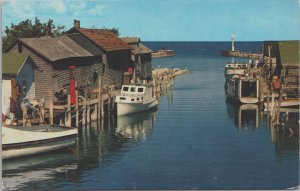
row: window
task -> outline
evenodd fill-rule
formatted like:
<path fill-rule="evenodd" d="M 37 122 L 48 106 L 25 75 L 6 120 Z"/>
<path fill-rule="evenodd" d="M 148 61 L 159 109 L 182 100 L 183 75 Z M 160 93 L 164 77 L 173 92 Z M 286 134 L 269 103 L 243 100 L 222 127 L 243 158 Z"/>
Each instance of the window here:
<path fill-rule="evenodd" d="M 135 87 L 131 87 L 130 92 L 135 92 Z"/>
<path fill-rule="evenodd" d="M 142 93 L 144 89 L 145 88 L 138 88 L 138 92 Z"/>
<path fill-rule="evenodd" d="M 120 97 L 120 100 L 126 100 L 126 98 L 124 97 Z"/>
<path fill-rule="evenodd" d="M 139 101 L 139 98 L 137 98 L 137 101 Z"/>
<path fill-rule="evenodd" d="M 125 86 L 124 86 L 122 91 L 128 91 L 129 89 L 129 87 Z"/>
<path fill-rule="evenodd" d="M 134 101 L 134 98 L 132 98 L 131 101 Z"/>

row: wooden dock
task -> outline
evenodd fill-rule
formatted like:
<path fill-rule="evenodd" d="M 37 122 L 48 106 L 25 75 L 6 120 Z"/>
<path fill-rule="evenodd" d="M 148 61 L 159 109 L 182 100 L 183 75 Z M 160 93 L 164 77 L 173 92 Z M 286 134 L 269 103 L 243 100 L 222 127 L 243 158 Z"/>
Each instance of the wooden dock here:
<path fill-rule="evenodd" d="M 115 114 L 116 107 L 115 106 L 115 97 L 120 94 L 120 89 L 110 90 L 107 86 L 102 89 L 100 88 L 94 92 L 94 99 L 87 99 L 81 96 L 78 96 L 78 92 L 76 90 L 76 103 L 72 105 L 70 99 L 70 95 L 68 95 L 68 102 L 65 104 L 58 104 L 53 101 L 49 108 L 44 108 L 42 103 L 40 103 L 40 108 L 38 112 L 40 117 L 38 120 L 41 124 L 54 124 L 61 125 L 69 127 L 73 126 L 78 127 L 81 125 L 84 126 L 90 124 L 94 121 L 102 121 L 106 118 L 111 116 Z M 162 68 L 158 69 L 154 69 L 152 74 L 154 86 L 155 93 L 159 98 L 166 90 L 171 89 L 175 76 L 181 75 L 189 73 L 188 69 L 168 68 Z M 32 125 L 29 121 L 28 125 Z M 22 120 L 25 122 L 25 119 Z M 33 122 L 32 118 L 31 122 Z"/>

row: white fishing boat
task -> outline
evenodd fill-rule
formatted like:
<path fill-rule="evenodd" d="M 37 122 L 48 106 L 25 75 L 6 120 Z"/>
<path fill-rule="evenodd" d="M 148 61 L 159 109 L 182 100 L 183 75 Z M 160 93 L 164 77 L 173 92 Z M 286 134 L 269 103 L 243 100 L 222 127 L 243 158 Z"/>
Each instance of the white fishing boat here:
<path fill-rule="evenodd" d="M 2 126 L 2 159 L 5 159 L 18 157 L 31 155 L 46 152 L 63 148 L 68 147 L 76 143 L 77 135 L 77 128 L 69 128 L 58 126 L 49 126 L 25 127 L 21 126 L 9 127 Z"/>
<path fill-rule="evenodd" d="M 245 74 L 246 69 L 248 68 L 248 64 L 244 63 L 229 63 L 231 64 L 226 64 L 225 67 L 225 76 L 226 78 L 230 77 L 229 78 L 233 76 L 234 75 L 240 75 L 244 76 Z"/>
<path fill-rule="evenodd" d="M 228 98 L 238 101 L 241 103 L 247 103 L 251 104 L 258 103 L 259 101 L 259 82 L 256 78 L 252 77 L 242 77 L 236 75 L 226 81 L 225 86 L 225 91 Z"/>
<path fill-rule="evenodd" d="M 158 104 L 158 100 L 155 94 L 154 89 L 152 84 L 145 84 L 139 85 L 131 84 L 129 85 L 123 85 L 121 91 L 121 95 L 116 96 L 116 100 L 115 101 L 117 104 L 117 116 L 120 116 L 139 112 L 148 110 L 152 108 L 155 108 Z"/>

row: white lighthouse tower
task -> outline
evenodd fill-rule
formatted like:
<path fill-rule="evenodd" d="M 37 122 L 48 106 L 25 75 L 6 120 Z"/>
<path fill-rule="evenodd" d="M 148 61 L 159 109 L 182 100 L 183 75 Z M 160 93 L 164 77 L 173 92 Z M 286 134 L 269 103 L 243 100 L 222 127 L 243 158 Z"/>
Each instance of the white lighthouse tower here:
<path fill-rule="evenodd" d="M 234 35 L 233 33 L 231 37 L 232 43 L 232 47 L 231 51 L 235 51 L 234 44 Z"/>

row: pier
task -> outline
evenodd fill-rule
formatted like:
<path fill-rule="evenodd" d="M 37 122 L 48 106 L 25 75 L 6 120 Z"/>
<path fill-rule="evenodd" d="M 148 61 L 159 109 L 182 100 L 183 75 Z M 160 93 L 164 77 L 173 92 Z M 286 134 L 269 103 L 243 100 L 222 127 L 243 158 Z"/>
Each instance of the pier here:
<path fill-rule="evenodd" d="M 231 50 L 225 50 L 221 51 L 221 55 L 227 57 L 239 57 L 253 59 L 263 59 L 263 54 L 261 53 L 245 52 L 240 51 L 235 49 L 234 41 L 235 39 L 234 34 L 232 34 L 231 41 L 232 47 L 231 45 Z"/>
<path fill-rule="evenodd" d="M 94 121 L 105 120 L 103 119 L 115 115 L 116 111 L 115 102 L 115 97 L 120 94 L 120 89 L 110 89 L 107 85 L 94 93 L 94 99 L 87 99 L 81 96 L 78 96 L 78 91 L 75 92 L 76 98 L 76 103 L 72 105 L 70 95 L 68 95 L 68 103 L 63 105 L 52 102 L 49 108 L 44 108 L 43 103 L 39 103 L 38 112 L 38 119 L 32 118 L 23 118 L 23 120 L 18 122 L 19 125 L 30 126 L 34 124 L 47 124 L 54 125 L 52 124 L 60 125 L 68 127 L 79 127 L 81 123 L 82 126 L 88 125 Z M 158 97 L 162 95 L 164 91 L 171 88 L 173 84 L 175 77 L 180 75 L 189 74 L 189 69 L 169 68 L 159 68 L 152 71 L 154 89 L 156 94 Z"/>
<path fill-rule="evenodd" d="M 244 58 L 257 59 L 261 59 L 263 58 L 263 54 L 259 53 L 245 52 L 240 51 L 236 50 L 237 51 L 228 50 L 224 50 L 226 51 L 221 51 L 221 55 L 223 56 L 230 57 L 240 57 Z"/>

